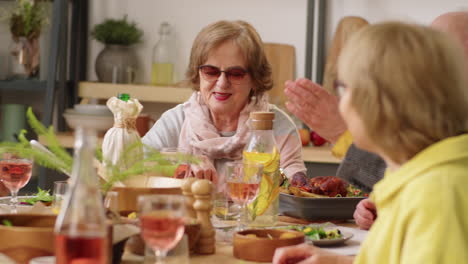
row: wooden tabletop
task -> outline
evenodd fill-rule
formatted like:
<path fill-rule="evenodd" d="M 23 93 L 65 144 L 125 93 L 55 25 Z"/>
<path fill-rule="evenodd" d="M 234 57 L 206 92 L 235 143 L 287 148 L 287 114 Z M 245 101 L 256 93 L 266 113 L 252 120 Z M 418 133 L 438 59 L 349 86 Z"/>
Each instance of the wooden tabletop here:
<path fill-rule="evenodd" d="M 190 256 L 189 264 L 194 264 L 218 263 L 222 264 L 256 264 L 257 262 L 246 261 L 237 259 L 233 256 L 233 248 L 231 244 L 224 242 L 217 242 L 216 247 L 216 253 L 212 255 L 198 255 Z M 280 216 L 278 220 L 278 225 L 303 224 L 308 224 L 313 222 L 300 219 L 284 216 Z M 143 263 L 144 257 L 140 256 L 132 255 L 131 253 L 125 252 L 121 264 L 132 264 Z M 353 222 L 340 221 L 335 223 L 340 226 L 356 228 L 358 226 Z M 172 257 L 167 259 L 167 264 L 177 263 L 177 264 L 181 263 L 185 260 L 180 257 Z"/>

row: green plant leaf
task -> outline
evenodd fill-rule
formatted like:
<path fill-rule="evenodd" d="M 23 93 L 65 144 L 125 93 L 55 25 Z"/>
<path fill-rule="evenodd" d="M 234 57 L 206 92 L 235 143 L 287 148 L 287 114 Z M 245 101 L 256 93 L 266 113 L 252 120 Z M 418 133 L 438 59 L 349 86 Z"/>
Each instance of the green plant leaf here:
<path fill-rule="evenodd" d="M 26 114 L 27 116 L 28 122 L 33 130 L 37 133 L 36 134 L 44 136 L 46 139 L 49 150 L 58 157 L 58 159 L 62 161 L 66 171 L 70 172 L 72 167 L 73 159 L 71 155 L 67 152 L 65 148 L 62 147 L 54 132 L 53 126 L 50 126 L 48 130 L 36 117 L 33 112 L 31 107 L 29 107 Z"/>
<path fill-rule="evenodd" d="M 34 195 L 33 195 L 34 197 L 22 199 L 19 201 L 23 202 L 33 205 L 37 202 L 41 201 L 42 202 L 52 202 L 53 198 L 53 197 L 48 190 L 42 190 L 39 186 L 38 188 L 38 192 Z"/>
<path fill-rule="evenodd" d="M 140 142 L 137 142 L 128 146 L 124 149 L 120 158 L 116 165 L 113 165 L 110 161 L 105 161 L 108 175 L 108 181 L 102 185 L 103 192 L 109 191 L 115 183 L 124 181 L 136 175 L 140 175 L 151 172 L 160 174 L 165 176 L 172 177 L 181 163 L 186 162 L 197 164 L 201 161 L 192 155 L 180 153 L 174 155 L 168 156 L 159 152 L 159 151 Z M 126 170 L 121 170 L 121 160 L 124 159 L 134 151 L 134 148 L 144 147 L 146 153 L 145 158 L 135 163 Z"/>
<path fill-rule="evenodd" d="M 3 225 L 5 226 L 12 227 L 13 226 L 12 222 L 6 219 L 5 218 L 2 222 Z"/>
<path fill-rule="evenodd" d="M 46 1 L 40 1 L 18 0 L 16 5 L 10 13 L 9 17 L 10 31 L 15 38 L 21 37 L 25 37 L 31 39 L 39 37 L 42 27 L 48 23 L 48 15 L 45 8 L 44 3 Z"/>
<path fill-rule="evenodd" d="M 104 44 L 119 45 L 123 45 L 127 46 L 141 42 L 143 34 L 142 30 L 138 28 L 135 22 L 127 22 L 127 16 L 125 16 L 121 19 L 107 19 L 103 22 L 94 26 L 93 30 L 91 32 L 91 36 L 98 41 Z"/>

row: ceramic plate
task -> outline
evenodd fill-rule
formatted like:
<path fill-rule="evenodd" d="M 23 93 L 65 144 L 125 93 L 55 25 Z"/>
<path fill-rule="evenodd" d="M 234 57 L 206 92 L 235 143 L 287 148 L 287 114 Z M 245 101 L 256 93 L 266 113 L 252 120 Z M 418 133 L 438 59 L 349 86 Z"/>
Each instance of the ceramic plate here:
<path fill-rule="evenodd" d="M 353 234 L 349 232 L 342 232 L 343 236 L 343 237 L 335 239 L 325 239 L 315 240 L 307 239 L 305 240 L 309 243 L 311 243 L 315 246 L 323 247 L 332 246 L 337 246 L 345 243 L 345 242 L 353 237 Z"/>
<path fill-rule="evenodd" d="M 6 196 L 4 197 L 0 197 L 0 204 L 7 204 L 7 206 L 10 202 L 10 196 Z M 18 196 L 18 206 L 30 206 L 26 204 L 20 204 L 20 203 L 22 199 L 31 198 L 35 196 Z"/>

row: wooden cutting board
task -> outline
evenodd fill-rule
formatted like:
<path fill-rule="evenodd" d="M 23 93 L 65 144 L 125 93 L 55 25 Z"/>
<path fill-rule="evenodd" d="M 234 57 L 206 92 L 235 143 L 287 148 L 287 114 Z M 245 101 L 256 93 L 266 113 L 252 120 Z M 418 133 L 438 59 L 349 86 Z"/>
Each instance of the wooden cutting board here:
<path fill-rule="evenodd" d="M 272 68 L 273 82 L 273 88 L 268 93 L 270 98 L 270 102 L 279 106 L 282 107 L 287 100 L 286 96 L 284 94 L 284 82 L 287 80 L 294 80 L 296 73 L 296 63 L 295 50 L 294 46 L 285 44 L 273 43 L 265 43 L 264 47 L 267 58 L 270 63 Z"/>

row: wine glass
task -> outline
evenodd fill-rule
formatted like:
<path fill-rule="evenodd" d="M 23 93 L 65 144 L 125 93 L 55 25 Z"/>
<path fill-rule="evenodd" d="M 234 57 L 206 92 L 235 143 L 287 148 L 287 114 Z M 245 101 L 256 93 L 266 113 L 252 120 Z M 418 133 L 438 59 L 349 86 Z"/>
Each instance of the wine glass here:
<path fill-rule="evenodd" d="M 148 246 L 154 251 L 156 259 L 156 263 L 162 263 L 167 254 L 168 251 L 174 248 L 181 239 L 184 233 L 185 225 L 184 226 L 185 206 L 185 197 L 181 195 L 144 195 L 139 197 L 138 201 L 139 211 L 139 216 L 141 228 L 141 236 Z"/>
<path fill-rule="evenodd" d="M 0 180 L 2 181 L 6 188 L 8 188 L 11 194 L 10 204 L 11 208 L 11 213 L 16 214 L 18 201 L 17 197 L 18 191 L 28 183 L 31 177 L 33 161 L 32 160 L 19 158 L 9 158 L 0 160 Z"/>
<path fill-rule="evenodd" d="M 227 178 L 227 191 L 231 199 L 237 204 L 241 205 L 240 216 L 238 222 L 237 229 L 241 230 L 245 229 L 246 223 L 246 217 L 249 215 L 246 209 L 246 205 L 255 199 L 258 193 L 259 187 L 263 172 L 263 165 L 259 163 L 245 162 L 231 162 L 226 164 L 225 171 L 226 169 L 225 175 Z"/>
<path fill-rule="evenodd" d="M 162 148 L 160 152 L 160 153 L 164 155 L 165 157 L 164 159 L 172 165 L 176 165 L 177 167 L 175 170 L 174 175 L 169 175 L 175 177 L 173 178 L 183 179 L 187 177 L 190 177 L 191 173 L 190 166 L 190 160 L 189 156 L 190 152 L 186 149 L 182 148 L 171 148 L 167 147 L 169 148 Z"/>

